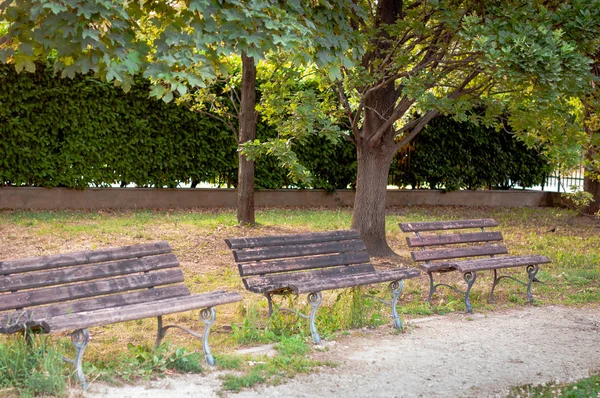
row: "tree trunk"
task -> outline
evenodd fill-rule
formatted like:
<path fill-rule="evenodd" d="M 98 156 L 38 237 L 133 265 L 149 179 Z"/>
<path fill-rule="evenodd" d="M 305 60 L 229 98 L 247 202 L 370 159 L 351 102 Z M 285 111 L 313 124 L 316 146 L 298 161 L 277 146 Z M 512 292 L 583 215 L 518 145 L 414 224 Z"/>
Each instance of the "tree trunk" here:
<path fill-rule="evenodd" d="M 583 211 L 588 214 L 594 214 L 600 210 L 600 170 L 593 169 L 593 159 L 597 158 L 600 154 L 600 148 L 593 143 L 595 134 L 599 134 L 598 128 L 591 123 L 584 123 L 586 134 L 590 137 L 592 142 L 590 147 L 586 151 L 585 158 L 589 165 L 586 168 L 584 178 L 584 191 L 593 194 L 594 201 Z M 597 85 L 593 85 L 595 89 L 590 98 L 585 101 L 585 119 L 589 122 L 598 112 L 597 105 L 600 101 L 600 89 Z M 596 77 L 600 77 L 600 49 L 594 53 L 593 57 L 594 61 L 592 65 L 591 71 Z"/>
<path fill-rule="evenodd" d="M 352 222 L 352 228 L 360 231 L 362 239 L 365 243 L 368 253 L 373 256 L 388 257 L 396 255 L 387 243 L 385 232 L 385 217 L 386 213 L 385 206 L 389 171 L 394 152 L 381 147 L 375 148 L 357 144 L 357 183 Z"/>
<path fill-rule="evenodd" d="M 241 98 L 239 118 L 239 136 L 238 145 L 255 139 L 256 135 L 257 113 L 255 108 L 256 104 L 256 67 L 253 57 L 248 57 L 244 52 L 242 55 L 242 79 Z M 239 150 L 238 155 L 239 162 L 238 173 L 237 196 L 237 220 L 240 225 L 255 225 L 254 192 L 254 161 L 247 160 L 245 156 Z"/>
<path fill-rule="evenodd" d="M 587 208 L 583 209 L 586 214 L 594 214 L 600 210 L 600 179 L 599 181 L 600 174 L 598 170 L 586 170 L 584 177 L 584 191 L 592 194 L 594 198 L 594 202 L 592 202 Z M 598 155 L 599 152 L 597 148 L 591 147 L 593 148 L 589 148 L 586 154 L 586 159 L 591 160 Z"/>
<path fill-rule="evenodd" d="M 360 135 L 356 137 L 357 157 L 357 183 L 352 222 L 352 228 L 359 231 L 370 255 L 387 257 L 396 255 L 387 243 L 385 232 L 385 203 L 389 171 L 396 149 L 394 137 L 394 131 L 391 126 L 385 130 L 383 135 L 375 138 L 376 133 L 392 115 L 394 109 L 399 98 L 399 92 L 396 88 L 394 81 L 389 84 L 367 95 L 364 99 L 364 120 Z M 394 23 L 402 14 L 402 0 L 380 0 L 377 5 L 376 27 Z M 365 54 L 362 65 L 369 67 L 377 64 L 376 59 L 386 58 L 386 50 L 389 46 L 388 36 L 385 29 L 381 29 L 373 42 L 373 50 Z"/>

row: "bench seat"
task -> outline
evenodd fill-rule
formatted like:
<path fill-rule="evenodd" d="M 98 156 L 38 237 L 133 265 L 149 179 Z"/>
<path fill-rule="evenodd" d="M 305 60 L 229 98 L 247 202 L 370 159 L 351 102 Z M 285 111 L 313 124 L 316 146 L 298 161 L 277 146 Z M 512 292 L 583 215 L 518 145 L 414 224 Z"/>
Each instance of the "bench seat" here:
<path fill-rule="evenodd" d="M 416 277 L 420 275 L 420 271 L 414 268 L 406 269 L 375 271 L 374 267 L 370 264 L 364 264 L 368 266 L 363 271 L 358 267 L 346 267 L 350 272 L 341 273 L 345 269 L 322 270 L 294 275 L 280 274 L 282 275 L 257 277 L 244 281 L 246 288 L 251 291 L 257 293 L 264 294 L 272 292 L 278 292 L 283 293 L 287 291 L 294 294 L 300 294 L 317 292 L 321 291 L 382 283 Z"/>
<path fill-rule="evenodd" d="M 196 334 L 183 327 L 174 325 L 162 326 L 162 316 L 201 308 L 200 319 L 204 324 L 203 347 L 207 363 L 215 364 L 208 343 L 209 329 L 215 319 L 215 306 L 239 301 L 243 298 L 236 292 L 218 291 L 192 295 L 187 287 L 177 258 L 166 241 L 145 244 L 11 260 L 0 261 L 0 333 L 9 334 L 28 330 L 41 333 L 72 331 L 71 338 L 77 351 L 75 360 L 70 361 L 75 365 L 76 374 L 83 387 L 88 387 L 82 368 L 82 358 L 89 339 L 88 328 L 133 320 L 156 317 L 158 321 L 158 331 L 156 342 L 157 347 L 168 329 L 174 327 Z"/>
<path fill-rule="evenodd" d="M 428 274 L 430 281 L 430 288 L 427 300 L 429 303 L 438 286 L 450 287 L 465 295 L 466 310 L 472 313 L 472 308 L 469 298 L 469 293 L 477 277 L 477 272 L 489 270 L 494 271 L 494 279 L 489 301 L 494 299 L 494 289 L 500 280 L 506 278 L 514 280 L 527 286 L 527 297 L 532 303 L 531 286 L 535 280 L 540 264 L 551 263 L 550 259 L 541 255 L 535 255 L 509 256 L 507 247 L 502 243 L 503 239 L 502 233 L 498 231 L 487 231 L 486 228 L 497 227 L 498 223 L 492 219 L 473 219 L 444 221 L 399 223 L 402 232 L 411 232 L 416 235 L 405 237 L 409 248 L 417 250 L 411 251 L 412 260 L 418 263 L 420 268 Z M 433 274 L 456 271 L 462 273 L 467 286 L 466 291 L 461 291 L 449 285 L 434 282 Z M 528 275 L 528 282 L 523 282 L 507 275 L 498 276 L 498 270 L 515 267 L 525 267 Z M 465 229 L 479 229 L 479 232 L 464 232 Z"/>
<path fill-rule="evenodd" d="M 514 256 L 498 257 L 481 259 L 460 261 L 458 262 L 449 262 L 450 266 L 461 272 L 473 272 L 485 270 L 492 270 L 497 269 L 541 264 L 550 263 L 551 261 L 548 257 L 537 255 L 532 255 L 528 256 Z"/>
<path fill-rule="evenodd" d="M 300 294 L 309 293 L 309 302 L 313 308 L 310 318 L 311 333 L 316 344 L 321 341 L 314 325 L 314 319 L 317 307 L 321 304 L 321 291 L 384 283 L 389 283 L 394 296 L 390 303 L 395 326 L 399 328 L 401 324 L 395 307 L 402 287 L 402 280 L 419 276 L 420 270 L 413 268 L 397 268 L 378 270 L 371 264 L 369 256 L 358 232 L 350 230 L 298 234 L 254 237 L 229 238 L 225 240 L 229 247 L 237 264 L 240 275 L 247 290 L 264 295 L 268 300 L 270 316 L 272 312 L 272 296 L 283 294 Z"/>

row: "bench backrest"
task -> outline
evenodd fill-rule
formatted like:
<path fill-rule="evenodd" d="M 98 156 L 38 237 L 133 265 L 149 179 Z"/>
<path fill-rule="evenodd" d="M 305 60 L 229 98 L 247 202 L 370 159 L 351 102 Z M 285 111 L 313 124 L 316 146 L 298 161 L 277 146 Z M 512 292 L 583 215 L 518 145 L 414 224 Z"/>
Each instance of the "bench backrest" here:
<path fill-rule="evenodd" d="M 494 219 L 474 219 L 469 220 L 399 223 L 402 232 L 414 232 L 415 236 L 406 237 L 408 247 L 421 249 L 417 251 L 411 251 L 411 257 L 416 262 L 425 262 L 469 257 L 490 256 L 509 253 L 504 244 L 490 244 L 490 242 L 496 242 L 504 240 L 500 231 L 485 231 L 486 228 L 499 226 Z M 480 229 L 480 232 L 466 232 L 444 233 L 448 231 L 466 229 Z M 430 232 L 423 236 L 422 232 Z"/>
<path fill-rule="evenodd" d="M 0 324 L 14 323 L 15 317 L 41 319 L 46 317 L 145 302 L 163 298 L 185 296 L 191 293 L 183 283 L 183 275 L 178 261 L 167 241 L 154 243 L 53 255 L 6 261 L 0 261 Z"/>
<path fill-rule="evenodd" d="M 257 237 L 230 238 L 225 240 L 227 245 L 231 249 L 239 270 L 240 276 L 245 277 L 270 275 L 291 272 L 298 272 L 318 269 L 340 267 L 355 267 L 354 271 L 375 272 L 374 268 L 369 262 L 369 256 L 358 232 L 351 230 Z"/>

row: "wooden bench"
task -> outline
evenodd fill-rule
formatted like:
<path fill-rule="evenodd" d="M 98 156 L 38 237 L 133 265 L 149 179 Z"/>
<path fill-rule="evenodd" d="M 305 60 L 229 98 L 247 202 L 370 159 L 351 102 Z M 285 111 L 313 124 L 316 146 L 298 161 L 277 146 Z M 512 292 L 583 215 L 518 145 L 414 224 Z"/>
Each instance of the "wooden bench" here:
<path fill-rule="evenodd" d="M 158 324 L 157 347 L 169 328 L 178 328 L 203 339 L 203 348 L 208 364 L 215 364 L 208 343 L 209 329 L 215 319 L 215 306 L 242 300 L 240 293 L 220 291 L 192 295 L 183 281 L 184 277 L 177 258 L 166 241 L 137 245 L 5 261 L 0 261 L 0 334 L 20 333 L 30 328 L 33 332 L 48 333 L 71 331 L 71 339 L 76 349 L 75 360 L 65 359 L 74 365 L 77 376 L 83 387 L 88 387 L 82 369 L 82 357 L 89 340 L 88 328 L 103 325 L 157 316 Z M 161 316 L 200 308 L 200 318 L 205 325 L 203 336 L 176 324 L 163 326 Z"/>
<path fill-rule="evenodd" d="M 531 286 L 534 281 L 538 281 L 536 277 L 540 264 L 551 263 L 547 257 L 539 255 L 513 256 L 498 256 L 509 253 L 505 245 L 489 242 L 500 242 L 504 239 L 500 231 L 485 231 L 490 227 L 497 227 L 498 223 L 492 219 L 474 219 L 469 220 L 399 223 L 402 232 L 413 232 L 416 236 L 406 237 L 409 248 L 419 248 L 419 251 L 410 251 L 413 261 L 421 263 L 419 267 L 428 274 L 430 282 L 430 288 L 427 300 L 429 303 L 438 286 L 444 286 L 449 287 L 464 295 L 467 311 L 472 314 L 472 308 L 469 298 L 470 291 L 476 280 L 478 271 L 493 270 L 494 278 L 490 295 L 490 301 L 494 300 L 494 290 L 499 281 L 504 278 L 510 279 L 527 286 L 527 297 L 532 304 L 534 299 L 531 293 Z M 462 273 L 467 286 L 466 291 L 461 291 L 447 284 L 434 284 L 433 273 L 442 273 L 451 271 L 457 271 Z M 525 266 L 529 281 L 524 282 L 508 275 L 498 276 L 498 269 Z M 479 229 L 479 232 L 439 233 L 454 230 L 461 230 L 465 229 Z M 435 232 L 435 234 L 421 235 L 421 232 Z M 490 256 L 486 258 L 475 258 L 482 256 Z"/>
<path fill-rule="evenodd" d="M 387 282 L 394 298 L 390 302 L 395 328 L 401 328 L 401 323 L 396 310 L 397 301 L 402 289 L 404 279 L 420 276 L 420 271 L 414 268 L 394 268 L 377 271 L 371 263 L 366 248 L 356 230 L 257 237 L 249 237 L 233 238 L 224 240 L 232 251 L 246 290 L 264 295 L 268 299 L 269 316 L 273 313 L 272 296 L 279 294 L 299 294 L 308 293 L 308 301 L 312 308 L 309 320 L 311 333 L 315 343 L 319 344 L 321 340 L 314 323 L 317 310 L 322 301 L 321 291 Z"/>

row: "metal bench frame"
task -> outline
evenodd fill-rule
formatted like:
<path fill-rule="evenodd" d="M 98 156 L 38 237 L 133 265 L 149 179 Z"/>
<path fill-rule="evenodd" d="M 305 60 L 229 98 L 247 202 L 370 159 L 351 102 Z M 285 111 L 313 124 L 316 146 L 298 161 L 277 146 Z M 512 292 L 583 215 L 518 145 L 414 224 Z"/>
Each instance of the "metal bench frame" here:
<path fill-rule="evenodd" d="M 185 284 L 178 260 L 167 241 L 145 244 L 20 259 L 0 262 L 0 334 L 23 332 L 29 337 L 29 333 L 50 333 L 71 331 L 70 336 L 76 351 L 75 359 L 63 358 L 73 365 L 77 377 L 84 390 L 88 386 L 82 367 L 82 359 L 90 337 L 88 328 L 131 320 L 157 317 L 158 326 L 155 344 L 158 348 L 168 329 L 176 328 L 202 339 L 205 358 L 208 364 L 215 365 L 208 342 L 210 328 L 216 317 L 215 306 L 242 300 L 240 293 L 220 291 L 192 295 Z M 201 335 L 180 325 L 163 325 L 163 315 L 200 309 L 200 319 L 204 324 L 204 331 Z"/>
<path fill-rule="evenodd" d="M 477 271 L 492 270 L 494 274 L 494 278 L 489 298 L 490 303 L 494 301 L 494 290 L 501 279 L 509 279 L 526 286 L 526 294 L 529 302 L 533 303 L 531 288 L 533 282 L 539 282 L 536 277 L 539 269 L 539 265 L 551 262 L 547 257 L 538 255 L 522 256 L 496 256 L 506 254 L 508 250 L 505 245 L 489 243 L 504 241 L 501 232 L 487 232 L 486 228 L 499 226 L 494 219 L 474 219 L 468 220 L 403 223 L 398 224 L 403 232 L 413 232 L 415 236 L 406 238 L 409 248 L 420 248 L 420 251 L 411 251 L 411 256 L 414 262 L 421 262 L 420 267 L 428 274 L 430 287 L 427 300 L 429 304 L 438 287 L 447 287 L 464 296 L 466 308 L 469 313 L 473 311 L 469 296 L 471 290 L 477 278 Z M 460 271 L 467 286 L 465 290 L 461 290 L 451 285 L 442 283 L 435 283 L 433 273 L 442 273 Z M 498 275 L 499 269 L 524 266 L 528 276 L 526 282 L 509 275 Z M 439 234 L 440 231 L 459 230 L 466 229 L 480 229 L 479 233 L 465 233 Z M 462 243 L 462 247 L 448 249 L 448 245 L 458 245 Z M 436 234 L 422 235 L 421 232 L 435 232 Z M 490 256 L 486 258 L 473 259 L 482 256 Z"/>
<path fill-rule="evenodd" d="M 256 237 L 229 238 L 225 240 L 233 255 L 236 262 L 245 287 L 249 291 L 263 295 L 267 299 L 269 316 L 273 314 L 273 295 L 279 295 L 308 293 L 308 302 L 312 308 L 309 316 L 282 307 L 281 311 L 291 311 L 308 320 L 312 337 L 315 344 L 319 344 L 321 339 L 315 325 L 316 313 L 322 302 L 322 291 L 388 282 L 392 297 L 391 301 L 382 301 L 390 306 L 394 327 L 399 329 L 403 326 L 397 312 L 396 306 L 403 287 L 403 280 L 419 276 L 421 272 L 414 268 L 396 268 L 377 270 L 370 262 L 369 256 L 358 232 L 350 230 Z"/>

